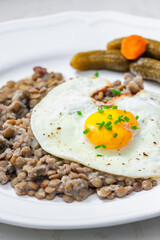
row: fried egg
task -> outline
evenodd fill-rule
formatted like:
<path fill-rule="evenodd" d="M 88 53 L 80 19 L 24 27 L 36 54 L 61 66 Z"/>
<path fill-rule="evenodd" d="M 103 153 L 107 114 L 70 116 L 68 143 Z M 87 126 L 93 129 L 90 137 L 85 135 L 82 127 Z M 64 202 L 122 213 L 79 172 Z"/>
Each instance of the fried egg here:
<path fill-rule="evenodd" d="M 106 106 L 91 97 L 96 92 L 107 87 L 111 87 L 113 85 L 106 80 L 101 78 L 75 78 L 64 83 L 56 87 L 38 104 L 34 107 L 31 118 L 31 127 L 34 135 L 41 146 L 45 151 L 58 157 L 80 163 L 87 166 L 107 173 L 131 177 L 147 177 L 160 176 L 160 98 L 158 94 L 145 91 L 141 91 L 137 94 L 133 96 L 129 95 L 124 95 L 118 96 L 109 101 Z"/>

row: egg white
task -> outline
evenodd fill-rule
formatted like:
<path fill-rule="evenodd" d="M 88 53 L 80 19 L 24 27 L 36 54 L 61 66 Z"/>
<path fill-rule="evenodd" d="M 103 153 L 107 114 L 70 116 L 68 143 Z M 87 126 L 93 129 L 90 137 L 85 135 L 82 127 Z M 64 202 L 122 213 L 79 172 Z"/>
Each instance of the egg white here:
<path fill-rule="evenodd" d="M 41 102 L 34 107 L 31 118 L 31 125 L 33 133 L 41 146 L 46 152 L 62 158 L 74 161 L 98 170 L 113 174 L 132 177 L 143 177 L 160 176 L 160 97 L 154 93 L 143 91 L 134 96 L 123 96 L 115 99 L 115 103 L 118 107 L 120 109 L 129 111 L 138 116 L 139 129 L 128 145 L 121 149 L 114 150 L 100 149 L 95 149 L 95 147 L 87 138 L 83 133 L 85 121 L 92 113 L 97 112 L 98 104 L 91 97 L 93 93 L 107 86 L 111 85 L 107 80 L 100 78 L 93 79 L 91 78 L 75 78 L 54 88 Z M 82 111 L 82 116 L 77 115 L 77 111 Z M 102 154 L 102 157 L 97 157 L 97 154 Z"/>

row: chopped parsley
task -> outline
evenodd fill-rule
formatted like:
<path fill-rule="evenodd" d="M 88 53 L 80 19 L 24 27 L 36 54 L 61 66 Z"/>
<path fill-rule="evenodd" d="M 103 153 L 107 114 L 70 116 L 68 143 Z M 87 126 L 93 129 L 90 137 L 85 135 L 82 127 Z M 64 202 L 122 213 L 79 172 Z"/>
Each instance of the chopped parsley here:
<path fill-rule="evenodd" d="M 102 144 L 101 147 L 105 149 L 106 147 L 107 146 Z"/>
<path fill-rule="evenodd" d="M 126 116 L 124 118 L 125 121 L 129 122 L 130 119 Z"/>
<path fill-rule="evenodd" d="M 137 128 L 137 126 L 132 126 L 132 130 L 136 130 Z"/>
<path fill-rule="evenodd" d="M 105 127 L 109 126 L 113 123 L 110 121 L 109 121 L 105 124 Z"/>
<path fill-rule="evenodd" d="M 103 121 L 99 124 L 98 129 L 100 130 L 103 126 L 105 123 L 105 121 Z"/>
<path fill-rule="evenodd" d="M 139 118 L 138 114 L 135 118 L 137 121 Z"/>
<path fill-rule="evenodd" d="M 95 149 L 100 148 L 100 147 L 105 149 L 106 147 L 106 145 L 102 144 L 97 146 L 96 145 Z"/>
<path fill-rule="evenodd" d="M 98 111 L 99 113 L 103 113 L 104 111 L 101 106 L 100 108 L 99 106 Z"/>
<path fill-rule="evenodd" d="M 90 132 L 90 129 L 88 128 L 84 130 L 83 133 L 84 134 L 88 134 L 86 133 Z"/>
<path fill-rule="evenodd" d="M 119 135 L 116 133 L 114 133 L 113 136 L 115 138 Z"/>
<path fill-rule="evenodd" d="M 114 122 L 115 125 L 119 123 L 119 121 L 117 120 L 115 121 Z"/>
<path fill-rule="evenodd" d="M 82 112 L 81 111 L 77 111 L 78 116 L 79 115 L 82 115 Z"/>
<path fill-rule="evenodd" d="M 123 117 L 122 119 L 123 115 L 120 115 L 118 118 L 118 120 L 119 122 L 124 121 Z"/>
<path fill-rule="evenodd" d="M 109 109 L 111 107 L 109 106 L 104 106 L 104 109 Z"/>
<path fill-rule="evenodd" d="M 112 130 L 112 126 L 106 126 L 106 130 L 112 131 L 110 130 Z"/>
<path fill-rule="evenodd" d="M 117 109 L 119 107 L 117 106 L 112 106 L 112 109 Z"/>
<path fill-rule="evenodd" d="M 112 115 L 110 113 L 108 116 L 108 119 L 112 119 Z"/>
<path fill-rule="evenodd" d="M 101 147 L 101 145 L 98 145 L 94 148 L 96 149 Z"/>
<path fill-rule="evenodd" d="M 97 153 L 97 157 L 102 157 L 104 155 L 98 154 Z"/>
<path fill-rule="evenodd" d="M 121 91 L 114 89 L 112 89 L 112 93 L 117 95 L 121 95 Z"/>
<path fill-rule="evenodd" d="M 99 76 L 99 72 L 95 72 L 97 73 L 93 74 L 97 77 Z"/>
<path fill-rule="evenodd" d="M 126 110 L 124 110 L 124 113 L 126 113 Z"/>

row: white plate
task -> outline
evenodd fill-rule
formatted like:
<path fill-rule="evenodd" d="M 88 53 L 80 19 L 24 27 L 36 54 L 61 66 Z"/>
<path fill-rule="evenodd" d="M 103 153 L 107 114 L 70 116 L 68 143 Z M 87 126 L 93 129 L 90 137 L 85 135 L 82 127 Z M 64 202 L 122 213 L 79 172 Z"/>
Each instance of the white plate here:
<path fill-rule="evenodd" d="M 114 12 L 99 12 L 93 13 L 69 12 L 35 19 L 16 21 L 0 24 L 0 81 L 1 85 L 7 81 L 12 79 L 17 80 L 31 74 L 33 66 L 37 65 L 41 65 L 50 70 L 62 72 L 67 77 L 72 77 L 78 75 L 83 75 L 87 76 L 96 71 L 91 71 L 78 73 L 69 66 L 69 62 L 72 56 L 79 51 L 85 51 L 96 49 L 105 49 L 107 42 L 115 38 L 133 34 L 138 34 L 146 37 L 160 40 L 160 20 L 137 17 Z M 150 191 L 143 191 L 139 193 L 134 193 L 124 199 L 120 199 L 101 201 L 95 194 L 82 202 L 76 202 L 69 204 L 63 202 L 58 196 L 54 201 L 39 200 L 26 196 L 18 197 L 8 183 L 4 186 L 0 185 L 0 221 L 9 224 L 34 228 L 53 229 L 62 229 L 85 228 L 116 225 L 149 218 L 160 215 L 160 205 L 159 201 L 160 195 L 160 186 L 155 187 Z M 110 80 L 123 79 L 123 74 L 107 71 L 99 71 L 101 76 Z M 149 81 L 145 83 L 145 88 L 151 90 L 160 92 L 160 85 Z"/>

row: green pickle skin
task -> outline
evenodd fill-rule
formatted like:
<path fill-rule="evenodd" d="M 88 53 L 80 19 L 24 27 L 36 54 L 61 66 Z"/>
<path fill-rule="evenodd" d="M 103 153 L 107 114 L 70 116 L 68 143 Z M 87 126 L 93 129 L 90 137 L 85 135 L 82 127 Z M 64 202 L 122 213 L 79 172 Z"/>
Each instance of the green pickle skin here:
<path fill-rule="evenodd" d="M 71 66 L 77 70 L 81 71 L 86 70 L 97 70 L 101 69 L 112 70 L 122 72 L 128 71 L 129 69 L 129 61 L 121 54 L 120 50 L 116 50 L 118 49 L 114 50 L 109 50 L 105 51 L 101 50 L 85 52 L 77 53 L 79 54 L 74 55 L 71 61 Z"/>
<path fill-rule="evenodd" d="M 160 42 L 158 41 L 153 40 L 149 39 L 146 39 L 148 42 L 147 48 L 145 54 L 146 57 L 149 57 L 154 58 L 160 60 Z M 120 39 L 116 39 L 112 41 L 111 41 L 107 44 L 107 48 L 108 50 L 119 49 L 121 48 L 121 43 L 124 38 L 118 38 Z"/>
<path fill-rule="evenodd" d="M 144 79 L 153 80 L 159 82 L 160 82 L 160 61 L 150 58 L 139 58 L 138 61 L 134 62 L 130 64 L 130 71 L 135 75 L 139 75 L 143 77 Z"/>
<path fill-rule="evenodd" d="M 107 44 L 107 50 L 120 49 L 121 49 L 121 43 L 124 38 L 123 36 L 123 38 L 115 39 L 111 41 Z"/>

